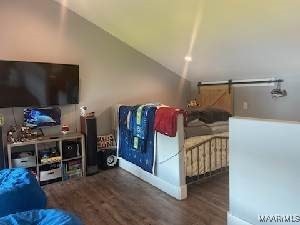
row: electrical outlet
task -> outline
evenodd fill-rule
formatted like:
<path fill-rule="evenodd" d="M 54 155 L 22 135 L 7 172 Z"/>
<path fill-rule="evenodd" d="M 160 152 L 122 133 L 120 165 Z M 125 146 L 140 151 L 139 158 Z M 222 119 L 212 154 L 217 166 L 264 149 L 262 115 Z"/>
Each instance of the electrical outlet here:
<path fill-rule="evenodd" d="M 243 102 L 243 110 L 247 111 L 248 109 L 248 102 Z"/>

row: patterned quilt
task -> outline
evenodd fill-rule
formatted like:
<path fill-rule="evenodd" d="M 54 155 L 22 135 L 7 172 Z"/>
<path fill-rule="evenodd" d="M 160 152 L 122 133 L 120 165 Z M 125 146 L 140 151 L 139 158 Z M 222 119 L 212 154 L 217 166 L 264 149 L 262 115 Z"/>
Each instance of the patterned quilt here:
<path fill-rule="evenodd" d="M 132 120 L 128 119 L 128 115 L 132 114 L 136 107 L 132 106 L 120 106 L 119 109 L 119 156 L 124 159 L 138 166 L 149 173 L 153 173 L 153 167 L 155 162 L 154 145 L 154 121 L 155 117 L 156 107 L 149 105 L 143 106 L 142 115 L 142 119 L 145 124 L 143 129 L 146 129 L 146 132 L 143 133 L 147 135 L 140 140 L 139 149 L 135 148 L 135 142 L 136 138 L 133 131 L 130 127 L 132 127 L 127 123 Z"/>

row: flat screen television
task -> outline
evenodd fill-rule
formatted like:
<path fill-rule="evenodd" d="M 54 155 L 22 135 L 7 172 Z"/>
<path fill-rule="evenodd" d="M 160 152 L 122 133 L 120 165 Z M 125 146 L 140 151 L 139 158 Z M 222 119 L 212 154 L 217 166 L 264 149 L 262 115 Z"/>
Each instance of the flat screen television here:
<path fill-rule="evenodd" d="M 79 100 L 79 66 L 77 65 L 33 62 L 13 61 L 6 61 L 0 60 L 0 108 L 17 107 L 44 107 L 56 105 L 78 104 Z"/>
<path fill-rule="evenodd" d="M 61 124 L 61 111 L 59 107 L 50 107 L 48 108 L 28 108 L 24 109 L 24 122 L 26 126 L 33 128 L 42 127 L 57 126 Z"/>

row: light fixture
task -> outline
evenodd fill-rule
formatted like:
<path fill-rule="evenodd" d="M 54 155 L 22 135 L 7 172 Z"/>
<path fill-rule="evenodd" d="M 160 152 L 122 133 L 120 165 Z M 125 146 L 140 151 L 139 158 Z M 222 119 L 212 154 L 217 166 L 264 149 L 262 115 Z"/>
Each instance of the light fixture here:
<path fill-rule="evenodd" d="M 190 56 L 185 56 L 185 58 L 184 58 L 186 62 L 191 62 L 192 61 L 192 57 Z"/>
<path fill-rule="evenodd" d="M 276 99 L 280 97 L 284 97 L 287 96 L 287 91 L 282 89 L 281 88 L 281 83 L 279 82 L 277 82 L 277 87 L 271 91 L 272 98 L 276 98 Z"/>

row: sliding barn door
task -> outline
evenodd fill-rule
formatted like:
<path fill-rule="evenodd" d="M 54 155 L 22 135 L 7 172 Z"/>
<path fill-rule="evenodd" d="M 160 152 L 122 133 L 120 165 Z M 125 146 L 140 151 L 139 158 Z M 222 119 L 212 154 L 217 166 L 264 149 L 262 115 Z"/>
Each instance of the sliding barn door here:
<path fill-rule="evenodd" d="M 206 107 L 208 106 L 225 110 L 233 114 L 233 89 L 232 87 L 230 91 L 228 85 L 219 85 L 215 86 L 205 86 L 199 87 L 198 92 L 197 102 L 200 106 L 201 107 Z"/>

